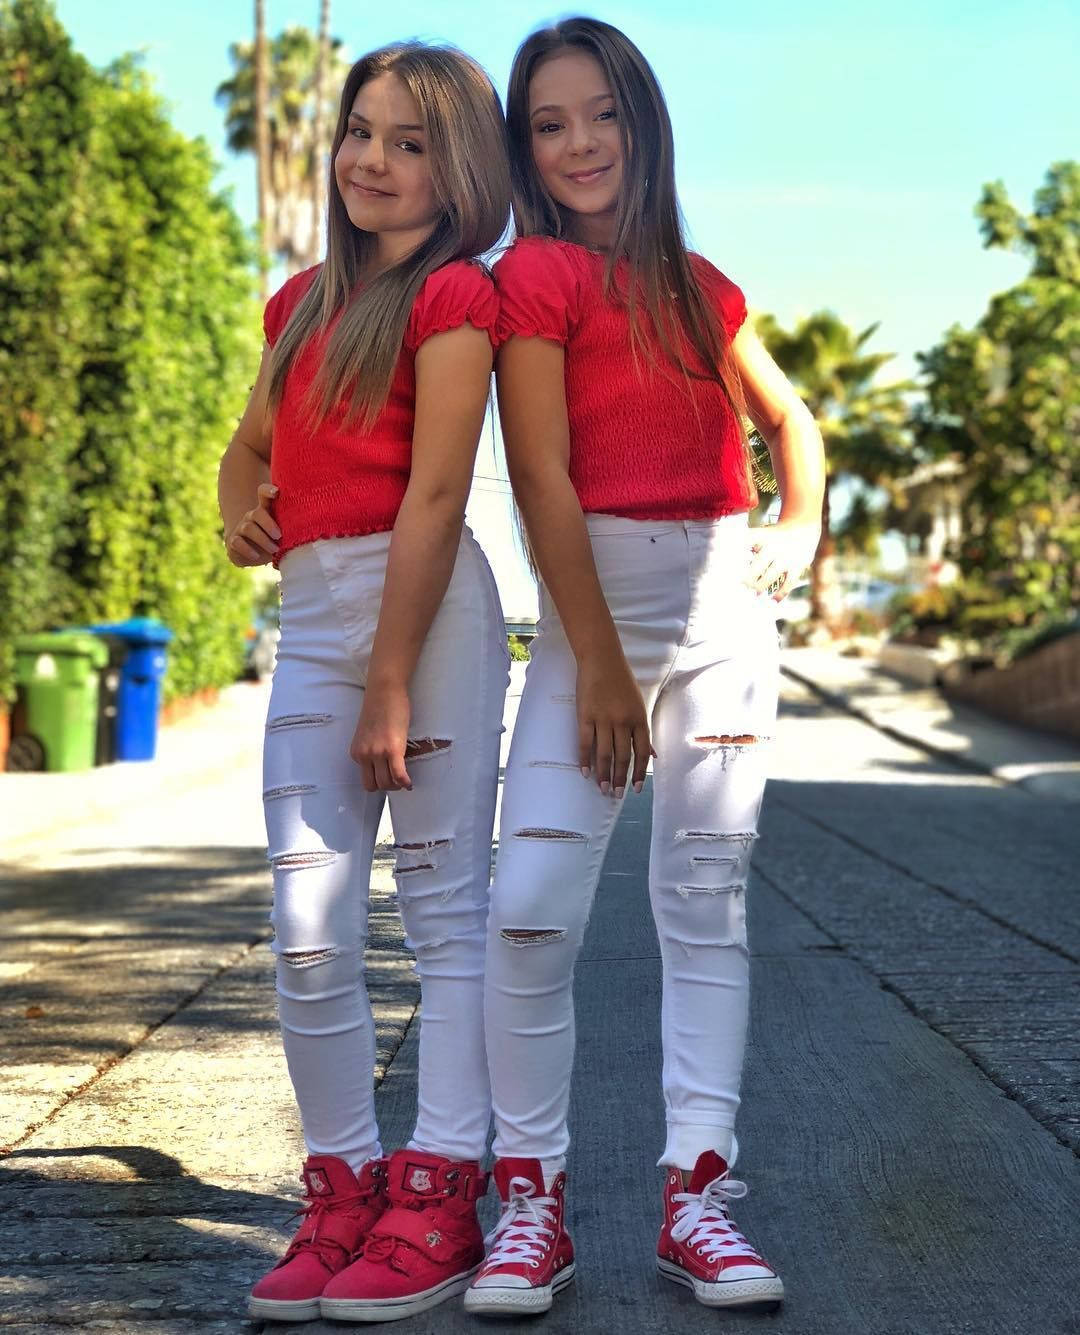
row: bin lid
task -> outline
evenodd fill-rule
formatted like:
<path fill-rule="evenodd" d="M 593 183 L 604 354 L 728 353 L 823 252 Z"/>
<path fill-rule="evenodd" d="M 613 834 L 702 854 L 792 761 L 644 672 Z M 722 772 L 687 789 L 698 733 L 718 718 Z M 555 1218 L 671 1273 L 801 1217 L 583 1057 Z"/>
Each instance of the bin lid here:
<path fill-rule="evenodd" d="M 46 654 L 57 656 L 75 656 L 89 659 L 94 667 L 105 666 L 109 656 L 108 649 L 104 642 L 95 635 L 73 631 L 56 631 L 16 637 L 14 648 L 17 654 L 37 655 Z"/>
<path fill-rule="evenodd" d="M 149 645 L 169 643 L 174 637 L 174 632 L 156 619 L 147 617 L 134 617 L 123 621 L 96 624 L 89 628 L 95 634 L 111 634 L 121 637 L 131 644 Z"/>

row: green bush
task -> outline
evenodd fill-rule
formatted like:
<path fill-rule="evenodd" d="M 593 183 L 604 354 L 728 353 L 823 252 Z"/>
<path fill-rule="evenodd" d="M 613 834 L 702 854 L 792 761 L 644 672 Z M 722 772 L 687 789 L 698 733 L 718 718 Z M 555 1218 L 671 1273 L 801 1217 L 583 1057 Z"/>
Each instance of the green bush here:
<path fill-rule="evenodd" d="M 530 657 L 529 647 L 526 641 L 517 635 L 513 634 L 508 636 L 508 645 L 511 661 L 528 661 Z"/>
<path fill-rule="evenodd" d="M 253 290 L 254 251 L 230 205 L 212 188 L 213 166 L 205 145 L 177 133 L 145 76 L 130 58 L 99 74 L 74 53 L 45 0 L 1 0 L 4 72 L 41 69 L 20 86 L 18 118 L 0 110 L 0 150 L 17 152 L 31 118 L 36 155 L 11 187 L 28 236 L 43 236 L 37 251 L 21 243 L 38 267 L 13 288 L 20 335 L 6 362 L 0 352 L 0 392 L 9 378 L 44 404 L 5 412 L 0 429 L 4 452 L 23 464 L 0 477 L 4 513 L 14 518 L 0 537 L 15 560 L 0 561 L 6 612 L 2 637 L 60 622 L 156 615 L 175 631 L 165 692 L 171 697 L 235 678 L 252 605 L 251 576 L 224 561 L 215 496 L 216 463 L 240 412 L 258 358 L 258 322 Z M 9 232 L 0 234 L 0 282 L 4 282 L 14 246 Z M 17 576 L 28 563 L 35 567 L 29 585 Z M 0 672 L 0 694 L 8 693 L 11 680 Z"/>
<path fill-rule="evenodd" d="M 48 6 L 29 0 L 0 0 L 0 277 L 0 520 L 0 704 L 11 695 L 11 642 L 18 633 L 39 629 L 68 614 L 66 580 L 57 560 L 70 510 L 70 465 L 81 435 L 78 376 L 91 315 L 87 287 L 89 265 L 81 237 L 85 234 L 90 122 L 88 111 L 95 78 L 90 66 L 74 51 Z"/>

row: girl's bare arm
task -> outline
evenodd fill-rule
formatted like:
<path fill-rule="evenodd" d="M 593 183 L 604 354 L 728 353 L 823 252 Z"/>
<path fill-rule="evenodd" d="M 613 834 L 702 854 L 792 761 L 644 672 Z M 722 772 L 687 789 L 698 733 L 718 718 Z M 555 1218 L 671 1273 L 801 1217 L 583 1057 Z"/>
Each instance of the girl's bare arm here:
<path fill-rule="evenodd" d="M 239 566 L 266 564 L 276 554 L 280 531 L 271 513 L 271 502 L 277 490 L 270 485 L 271 433 L 267 414 L 270 349 L 264 345 L 259 371 L 247 405 L 219 466 L 218 495 L 229 559 Z"/>
<path fill-rule="evenodd" d="M 416 354 L 416 404 L 410 480 L 393 529 L 381 607 L 367 678 L 364 704 L 349 753 L 361 765 L 367 790 L 411 788 L 405 762 L 409 716 L 408 687 L 426 637 L 450 582 L 460 538 L 476 450 L 485 412 L 493 362 L 488 335 L 467 325 L 426 339 Z"/>
<path fill-rule="evenodd" d="M 593 767 L 601 788 L 621 794 L 630 771 L 635 788 L 641 789 L 651 751 L 647 718 L 641 693 L 627 664 L 596 571 L 583 513 L 569 476 L 569 431 L 565 395 L 563 347 L 544 339 L 514 337 L 501 349 L 496 370 L 500 413 L 510 475 L 539 570 L 558 611 L 578 665 L 577 709 L 579 736 L 579 763 L 587 775 Z"/>

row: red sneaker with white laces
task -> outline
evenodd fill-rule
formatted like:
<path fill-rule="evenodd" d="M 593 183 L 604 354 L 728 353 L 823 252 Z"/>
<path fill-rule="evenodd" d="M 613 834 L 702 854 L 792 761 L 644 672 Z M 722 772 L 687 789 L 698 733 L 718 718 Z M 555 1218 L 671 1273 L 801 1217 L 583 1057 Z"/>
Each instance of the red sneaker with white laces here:
<path fill-rule="evenodd" d="M 465 1310 L 473 1314 L 508 1315 L 543 1313 L 551 1308 L 554 1295 L 574 1280 L 574 1247 L 564 1225 L 564 1200 L 565 1174 L 558 1173 L 548 1190 L 540 1161 L 533 1159 L 498 1159 L 493 1172 L 504 1208 L 497 1225 L 487 1239 L 492 1248 L 464 1298 Z"/>
<path fill-rule="evenodd" d="M 286 1321 L 314 1320 L 320 1316 L 320 1297 L 328 1281 L 347 1265 L 387 1206 L 385 1160 L 368 1161 L 355 1176 L 347 1163 L 335 1156 L 320 1155 L 307 1158 L 301 1176 L 305 1186 L 306 1203 L 299 1212 L 305 1217 L 281 1261 L 256 1284 L 249 1299 L 250 1314 L 256 1318 Z"/>
<path fill-rule="evenodd" d="M 726 1161 L 710 1149 L 699 1156 L 688 1187 L 684 1190 L 680 1170 L 668 1167 L 664 1193 L 665 1217 L 658 1244 L 658 1269 L 663 1276 L 691 1288 L 697 1300 L 706 1306 L 737 1307 L 764 1304 L 777 1305 L 784 1297 L 782 1281 L 736 1228 L 728 1213 L 727 1202 L 747 1195 L 747 1184 L 729 1178 Z"/>
<path fill-rule="evenodd" d="M 476 1212 L 476 1203 L 487 1191 L 487 1176 L 474 1161 L 457 1161 L 421 1151 L 403 1149 L 390 1156 L 387 1172 L 389 1207 L 372 1228 L 360 1256 L 325 1285 L 320 1305 L 323 1318 L 354 1321 L 391 1321 L 427 1310 L 464 1290 L 484 1257 L 483 1237 Z"/>

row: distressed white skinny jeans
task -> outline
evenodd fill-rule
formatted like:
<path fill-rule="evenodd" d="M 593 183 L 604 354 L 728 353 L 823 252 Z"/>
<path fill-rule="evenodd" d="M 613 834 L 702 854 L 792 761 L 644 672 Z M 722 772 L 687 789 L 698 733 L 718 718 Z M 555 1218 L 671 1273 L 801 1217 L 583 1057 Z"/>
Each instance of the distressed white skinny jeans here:
<path fill-rule="evenodd" d="M 661 1163 L 691 1169 L 702 1150 L 713 1148 L 731 1162 L 737 1151 L 734 1132 L 748 1012 L 745 888 L 765 780 L 768 743 L 775 727 L 778 681 L 775 603 L 745 586 L 750 540 L 745 514 L 712 521 L 641 521 L 592 514 L 586 518 L 597 569 L 626 657 L 647 703 L 655 751 L 649 888 L 662 957 L 663 1090 L 668 1135 Z M 559 1162 L 568 1149 L 567 1112 L 574 1047 L 572 976 L 606 849 L 621 804 L 579 771 L 575 706 L 576 664 L 557 613 L 543 590 L 538 637 L 534 640 L 504 783 L 500 836 L 489 929 L 485 1010 L 496 1129 L 495 1154 Z M 612 1041 L 618 1042 L 618 1027 L 635 1023 L 632 1010 L 612 1019 Z"/>
<path fill-rule="evenodd" d="M 493 824 L 508 660 L 504 622 L 492 573 L 478 545 L 465 529 L 447 593 L 429 631 L 410 686 L 411 720 L 406 760 L 413 791 L 367 793 L 348 751 L 357 720 L 382 596 L 390 533 L 319 541 L 288 552 L 281 562 L 281 637 L 267 721 L 264 756 L 264 802 L 273 885 L 280 1027 L 309 1152 L 338 1155 L 355 1168 L 382 1153 L 374 1110 L 375 1030 L 364 977 L 370 871 L 384 797 L 388 795 L 395 840 L 398 901 L 422 986 L 418 1118 L 411 1146 L 459 1160 L 483 1155 L 490 1121 L 490 1095 L 483 1042 L 482 983 Z"/>

